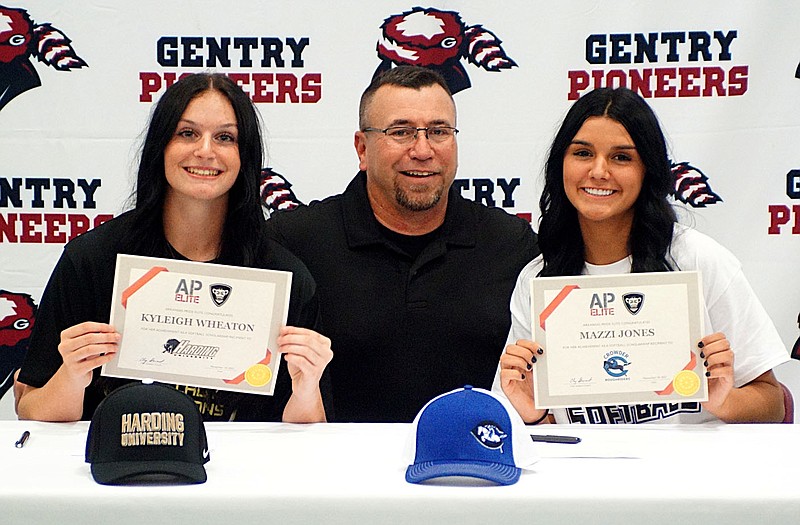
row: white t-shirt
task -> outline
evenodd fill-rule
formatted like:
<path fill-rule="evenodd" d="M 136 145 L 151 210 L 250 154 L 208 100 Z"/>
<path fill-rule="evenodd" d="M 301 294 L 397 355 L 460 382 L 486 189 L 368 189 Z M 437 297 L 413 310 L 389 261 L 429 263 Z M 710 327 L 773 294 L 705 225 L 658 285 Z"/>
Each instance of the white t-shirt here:
<path fill-rule="evenodd" d="M 788 353 L 775 327 L 744 276 L 740 263 L 730 252 L 708 236 L 689 228 L 676 224 L 669 254 L 669 261 L 675 270 L 700 271 L 705 306 L 704 313 L 705 334 L 720 332 L 725 334 L 734 353 L 734 386 L 740 387 L 789 359 Z M 720 420 L 702 408 L 697 402 L 592 407 L 580 407 L 550 410 L 558 423 L 695 423 Z M 530 281 L 542 270 L 543 260 L 541 255 L 524 267 L 517 280 L 510 307 L 512 322 L 507 345 L 521 339 L 532 340 L 530 301 Z M 586 263 L 583 273 L 588 275 L 619 274 L 630 273 L 632 261 L 629 257 L 615 263 L 601 266 Z M 502 394 L 498 369 L 492 390 Z"/>

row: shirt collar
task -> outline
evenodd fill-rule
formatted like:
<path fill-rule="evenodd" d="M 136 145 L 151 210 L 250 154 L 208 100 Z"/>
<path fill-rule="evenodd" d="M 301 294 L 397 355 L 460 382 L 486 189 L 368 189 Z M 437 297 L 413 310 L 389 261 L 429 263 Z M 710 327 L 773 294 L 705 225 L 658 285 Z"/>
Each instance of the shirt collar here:
<path fill-rule="evenodd" d="M 349 246 L 354 247 L 376 244 L 385 244 L 386 240 L 379 230 L 378 223 L 370 206 L 366 188 L 366 175 L 365 171 L 359 171 L 348 185 L 343 195 L 343 212 L 344 226 Z M 476 245 L 476 237 L 477 219 L 473 210 L 470 205 L 457 191 L 454 185 L 450 187 L 448 197 L 448 203 L 444 221 L 439 239 L 449 244 L 469 247 Z"/>

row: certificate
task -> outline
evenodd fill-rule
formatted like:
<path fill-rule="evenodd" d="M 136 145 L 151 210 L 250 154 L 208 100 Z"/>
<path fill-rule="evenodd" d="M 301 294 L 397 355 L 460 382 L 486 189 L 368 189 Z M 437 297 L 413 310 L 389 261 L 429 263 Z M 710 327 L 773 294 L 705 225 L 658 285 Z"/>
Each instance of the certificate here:
<path fill-rule="evenodd" d="M 268 395 L 273 393 L 280 361 L 276 340 L 280 328 L 287 321 L 292 274 L 287 272 L 126 255 L 117 255 L 110 321 L 122 336 L 118 354 L 101 369 L 104 375 L 137 379 L 147 379 L 190 386 Z"/>
<path fill-rule="evenodd" d="M 531 282 L 531 305 L 534 338 L 546 351 L 537 361 L 534 373 L 534 394 L 537 408 L 553 408 L 648 403 L 701 402 L 707 400 L 707 380 L 703 363 L 696 344 L 703 334 L 702 298 L 699 273 L 695 272 L 662 272 L 599 276 L 579 276 L 534 278 Z"/>

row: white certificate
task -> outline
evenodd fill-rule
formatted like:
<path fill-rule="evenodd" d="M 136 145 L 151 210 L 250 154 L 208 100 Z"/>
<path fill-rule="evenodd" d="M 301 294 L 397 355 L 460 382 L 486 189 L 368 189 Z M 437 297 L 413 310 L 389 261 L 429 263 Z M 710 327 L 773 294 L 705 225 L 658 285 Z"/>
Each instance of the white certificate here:
<path fill-rule="evenodd" d="M 535 277 L 531 282 L 531 306 L 534 337 L 546 350 L 537 361 L 534 374 L 534 394 L 537 408 L 555 408 L 646 403 L 702 402 L 707 400 L 707 380 L 697 344 L 703 333 L 702 298 L 699 273 L 695 272 L 661 272 L 605 276 Z"/>
<path fill-rule="evenodd" d="M 117 259 L 110 320 L 122 336 L 118 354 L 101 369 L 104 375 L 137 379 L 147 379 L 190 386 L 268 395 L 273 393 L 280 360 L 276 341 L 279 330 L 287 321 L 292 274 L 287 272 L 126 255 L 118 255 Z"/>

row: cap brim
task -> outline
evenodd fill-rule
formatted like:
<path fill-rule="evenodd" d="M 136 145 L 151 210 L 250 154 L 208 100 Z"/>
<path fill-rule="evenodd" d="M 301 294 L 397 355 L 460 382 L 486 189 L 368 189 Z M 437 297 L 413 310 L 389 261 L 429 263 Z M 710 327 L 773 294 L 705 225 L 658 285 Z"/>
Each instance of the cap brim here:
<path fill-rule="evenodd" d="M 521 469 L 513 466 L 495 463 L 483 462 L 434 461 L 418 463 L 409 466 L 406 471 L 406 480 L 410 483 L 419 483 L 433 478 L 459 476 L 465 476 L 483 479 L 503 485 L 510 485 L 517 482 L 521 474 Z"/>
<path fill-rule="evenodd" d="M 92 463 L 91 468 L 92 475 L 97 483 L 108 485 L 119 485 L 138 482 L 150 475 L 159 475 L 160 483 L 185 484 L 196 484 L 203 483 L 208 479 L 203 465 L 174 461 L 122 461 L 120 462 Z"/>

